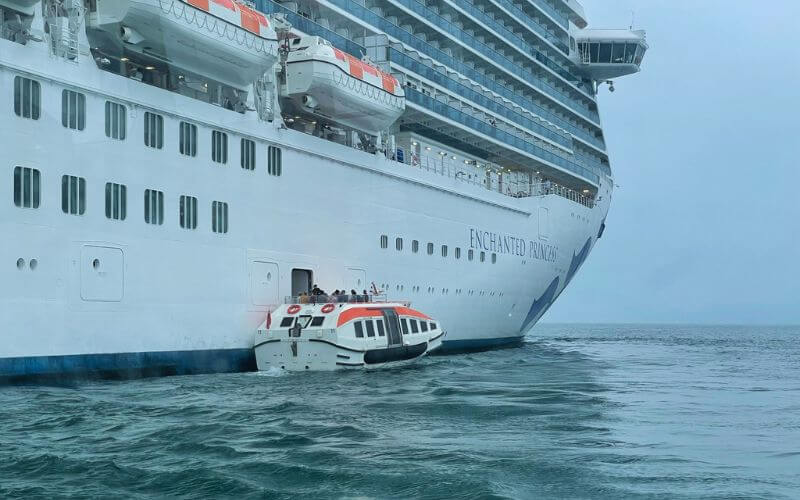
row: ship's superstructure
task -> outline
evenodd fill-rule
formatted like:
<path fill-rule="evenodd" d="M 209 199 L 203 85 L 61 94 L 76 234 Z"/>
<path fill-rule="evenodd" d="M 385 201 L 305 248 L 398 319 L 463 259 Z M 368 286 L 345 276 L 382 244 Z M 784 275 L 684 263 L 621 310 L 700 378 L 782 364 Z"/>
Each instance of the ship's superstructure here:
<path fill-rule="evenodd" d="M 360 291 L 372 286 L 391 297 L 407 298 L 449 326 L 442 350 L 481 348 L 519 341 L 570 282 L 603 230 L 614 185 L 596 102 L 599 85 L 639 70 L 647 45 L 641 30 L 590 30 L 581 6 L 573 0 L 308 0 L 294 2 L 215 0 L 0 0 L 0 176 L 6 176 L 7 200 L 0 203 L 0 224 L 8 241 L 0 251 L 1 377 L 85 371 L 182 373 L 252 369 L 255 329 L 284 298 L 309 291 L 313 282 Z"/>

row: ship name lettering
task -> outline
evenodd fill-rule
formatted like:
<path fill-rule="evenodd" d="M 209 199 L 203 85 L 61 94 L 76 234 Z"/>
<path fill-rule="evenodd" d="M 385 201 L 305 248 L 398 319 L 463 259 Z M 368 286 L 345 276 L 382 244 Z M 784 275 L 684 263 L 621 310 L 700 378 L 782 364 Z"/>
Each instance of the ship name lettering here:
<path fill-rule="evenodd" d="M 526 257 L 547 262 L 556 262 L 558 253 L 558 247 L 553 245 L 532 240 L 528 240 L 513 235 L 470 228 L 470 248 L 478 250 L 518 256 L 522 257 Z"/>

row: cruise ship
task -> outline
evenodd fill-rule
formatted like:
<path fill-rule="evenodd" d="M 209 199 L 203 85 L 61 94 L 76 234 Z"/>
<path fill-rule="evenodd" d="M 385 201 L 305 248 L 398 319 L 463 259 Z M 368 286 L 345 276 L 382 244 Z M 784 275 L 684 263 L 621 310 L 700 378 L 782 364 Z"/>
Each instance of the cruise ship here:
<path fill-rule="evenodd" d="M 517 344 L 567 287 L 603 233 L 614 184 L 598 109 L 598 91 L 613 88 L 614 79 L 639 72 L 648 45 L 643 30 L 591 30 L 582 6 L 574 0 L 317 0 L 244 2 L 229 0 L 0 0 L 0 181 L 0 227 L 5 236 L 0 255 L 0 379 L 87 374 L 126 376 L 246 371 L 255 369 L 254 334 L 270 311 L 317 286 L 405 300 L 439 320 L 448 333 L 441 350 L 453 352 Z"/>

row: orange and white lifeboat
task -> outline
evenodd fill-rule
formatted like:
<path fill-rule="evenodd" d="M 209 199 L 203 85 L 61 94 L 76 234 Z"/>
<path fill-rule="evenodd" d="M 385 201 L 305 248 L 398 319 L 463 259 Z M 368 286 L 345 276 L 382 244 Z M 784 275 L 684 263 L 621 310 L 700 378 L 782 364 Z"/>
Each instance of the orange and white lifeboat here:
<path fill-rule="evenodd" d="M 274 368 L 296 371 L 328 371 L 344 369 L 369 369 L 410 363 L 440 347 L 446 333 L 437 321 L 401 302 L 371 303 L 350 302 L 346 303 L 331 302 L 318 304 L 296 303 L 283 305 L 271 312 L 256 333 L 254 347 L 258 370 L 264 371 Z"/>
<path fill-rule="evenodd" d="M 124 51 L 137 52 L 194 74 L 201 75 L 239 89 L 245 89 L 274 66 L 278 59 L 278 47 L 276 33 L 265 15 L 235 0 L 96 0 L 96 6 L 87 17 L 87 26 L 90 38 L 95 46 L 109 42 L 115 44 Z"/>
<path fill-rule="evenodd" d="M 289 43 L 289 52 L 286 62 L 286 84 L 281 88 L 282 105 L 304 112 L 324 117 L 339 124 L 374 135 L 390 126 L 401 116 L 405 108 L 405 96 L 402 86 L 393 75 L 383 72 L 374 66 L 333 47 L 329 42 L 319 37 L 293 38 Z"/>

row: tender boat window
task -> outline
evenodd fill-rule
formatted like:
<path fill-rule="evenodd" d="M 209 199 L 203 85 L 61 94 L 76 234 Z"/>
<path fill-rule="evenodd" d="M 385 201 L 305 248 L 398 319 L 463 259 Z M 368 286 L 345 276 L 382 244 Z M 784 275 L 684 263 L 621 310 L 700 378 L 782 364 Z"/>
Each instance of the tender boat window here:
<path fill-rule="evenodd" d="M 424 333 L 428 331 L 428 323 L 424 321 L 420 321 L 419 323 L 421 331 L 422 332 Z"/>
<path fill-rule="evenodd" d="M 248 170 L 255 170 L 256 164 L 256 145 L 254 141 L 247 139 L 241 138 L 241 168 Z"/>
<path fill-rule="evenodd" d="M 388 236 L 386 235 L 381 235 L 380 240 L 380 246 L 383 250 L 384 249 L 388 248 Z"/>
<path fill-rule="evenodd" d="M 144 218 L 146 223 L 156 225 L 162 225 L 164 216 L 164 193 L 156 190 L 146 189 L 144 196 Z"/>
<path fill-rule="evenodd" d="M 362 325 L 360 321 L 354 323 L 355 335 L 356 338 L 363 338 L 364 336 Z"/>
<path fill-rule="evenodd" d="M 315 327 L 321 326 L 323 324 L 325 317 L 323 316 L 317 316 L 312 319 L 311 324 L 310 326 Z"/>
<path fill-rule="evenodd" d="M 419 244 L 418 240 L 412 240 L 412 252 L 414 253 L 418 253 L 419 248 Z"/>
<path fill-rule="evenodd" d="M 40 171 L 32 168 L 16 166 L 13 174 L 14 190 L 14 203 L 17 207 L 38 209 L 40 204 Z"/>
<path fill-rule="evenodd" d="M 284 317 L 280 323 L 280 327 L 291 327 L 294 321 L 294 317 Z"/>
<path fill-rule="evenodd" d="M 409 334 L 409 330 L 408 326 L 407 321 L 405 318 L 401 318 L 401 323 L 402 333 L 405 335 Z"/>
<path fill-rule="evenodd" d="M 436 323 L 430 323 L 430 330 L 432 331 L 437 329 L 437 327 Z"/>
<path fill-rule="evenodd" d="M 62 125 L 67 128 L 82 131 L 85 127 L 85 98 L 84 94 L 68 90 L 62 90 Z"/>
<path fill-rule="evenodd" d="M 105 214 L 107 218 L 117 220 L 126 220 L 127 204 L 127 189 L 125 185 L 113 183 L 106 183 L 105 192 Z"/>
<path fill-rule="evenodd" d="M 62 178 L 62 210 L 65 214 L 78 215 L 84 215 L 86 207 L 86 183 L 85 179 L 77 176 L 64 175 Z"/>
<path fill-rule="evenodd" d="M 110 138 L 120 140 L 126 140 L 126 122 L 127 118 L 125 105 L 120 104 L 107 101 L 105 103 L 105 135 Z"/>
<path fill-rule="evenodd" d="M 417 320 L 413 319 L 410 319 L 409 322 L 410 322 L 411 332 L 413 334 L 419 333 L 419 329 L 418 327 Z"/>
<path fill-rule="evenodd" d="M 212 161 L 217 163 L 226 164 L 228 155 L 227 153 L 228 149 L 228 137 L 226 133 L 214 130 L 212 133 Z"/>
<path fill-rule="evenodd" d="M 378 334 L 378 336 L 382 337 L 386 336 L 385 335 L 384 325 L 382 320 L 375 320 Z"/>
<path fill-rule="evenodd" d="M 40 116 L 41 92 L 40 83 L 32 79 L 16 76 L 14 80 L 14 110 L 16 115 L 28 119 L 38 120 Z"/>
<path fill-rule="evenodd" d="M 275 176 L 281 176 L 282 172 L 282 149 L 274 146 L 268 146 L 268 174 Z"/>
<path fill-rule="evenodd" d="M 181 195 L 180 200 L 180 210 L 179 214 L 180 218 L 180 224 L 181 228 L 194 230 L 197 226 L 197 198 L 192 196 L 185 195 Z"/>
<path fill-rule="evenodd" d="M 375 332 L 373 322 L 372 320 L 366 320 L 365 323 L 368 337 L 375 337 Z"/>
<path fill-rule="evenodd" d="M 156 149 L 163 149 L 163 116 L 153 113 L 145 112 L 144 117 L 144 142 L 146 146 Z"/>
<path fill-rule="evenodd" d="M 183 155 L 195 157 L 197 153 L 197 126 L 186 122 L 180 122 L 179 129 L 179 134 L 180 138 L 179 143 L 179 152 Z"/>
<path fill-rule="evenodd" d="M 304 329 L 307 328 L 312 319 L 312 315 L 302 315 L 298 317 L 297 324 L 301 326 L 300 327 Z"/>
<path fill-rule="evenodd" d="M 228 232 L 228 203 L 219 201 L 212 201 L 212 231 L 216 233 L 224 234 Z"/>

